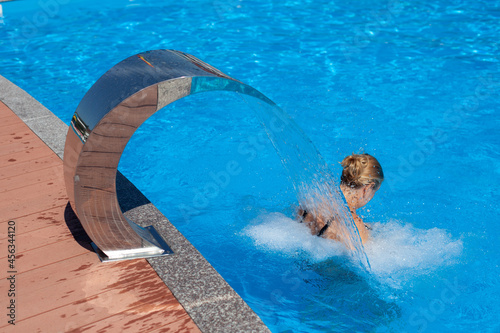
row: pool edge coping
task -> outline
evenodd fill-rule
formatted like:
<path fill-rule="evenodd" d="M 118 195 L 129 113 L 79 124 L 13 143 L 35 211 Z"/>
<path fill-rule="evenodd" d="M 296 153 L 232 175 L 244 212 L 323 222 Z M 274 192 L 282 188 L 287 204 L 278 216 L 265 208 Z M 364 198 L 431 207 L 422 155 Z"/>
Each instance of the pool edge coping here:
<path fill-rule="evenodd" d="M 202 332 L 271 332 L 259 317 L 222 277 L 203 256 L 137 188 L 127 179 L 123 176 L 117 178 L 117 188 L 120 188 L 120 204 L 125 200 L 124 205 L 131 207 L 124 214 L 140 225 L 153 225 L 174 251 L 174 255 L 152 258 L 147 260 Z M 0 74 L 0 100 L 8 106 L 44 143 L 62 159 L 68 126 L 54 114 L 24 90 Z M 144 199 L 138 202 L 137 198 Z"/>

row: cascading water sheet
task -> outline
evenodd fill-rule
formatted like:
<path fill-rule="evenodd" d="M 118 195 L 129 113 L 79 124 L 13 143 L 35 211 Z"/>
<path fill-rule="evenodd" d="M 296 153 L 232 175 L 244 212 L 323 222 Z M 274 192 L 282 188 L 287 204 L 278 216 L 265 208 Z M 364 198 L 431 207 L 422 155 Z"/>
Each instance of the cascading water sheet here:
<path fill-rule="evenodd" d="M 245 101 L 258 117 L 289 175 L 294 187 L 300 207 L 310 212 L 314 216 L 321 216 L 331 220 L 341 241 L 348 248 L 350 256 L 364 268 L 370 270 L 370 265 L 358 231 L 343 195 L 339 189 L 339 185 L 325 161 L 312 142 L 286 112 L 276 105 L 270 105 L 248 95 L 238 94 Z"/>

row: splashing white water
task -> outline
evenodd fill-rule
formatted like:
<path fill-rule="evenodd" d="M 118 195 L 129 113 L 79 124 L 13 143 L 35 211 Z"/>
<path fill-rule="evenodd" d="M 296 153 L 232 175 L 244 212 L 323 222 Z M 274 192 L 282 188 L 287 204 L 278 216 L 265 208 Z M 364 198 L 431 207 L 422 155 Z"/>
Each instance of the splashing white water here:
<path fill-rule="evenodd" d="M 429 273 L 445 265 L 451 264 L 462 253 L 463 245 L 460 239 L 456 240 L 445 230 L 436 228 L 428 229 L 419 229 L 410 224 L 395 220 L 391 220 L 385 223 L 376 223 L 372 224 L 371 239 L 366 245 L 365 249 L 372 266 L 372 271 L 380 280 L 388 282 L 394 287 L 398 287 L 403 282 L 409 279 Z"/>
<path fill-rule="evenodd" d="M 450 263 L 460 256 L 463 246 L 461 240 L 454 240 L 448 232 L 442 229 L 434 228 L 426 230 L 417 228 L 410 224 L 395 220 L 391 220 L 384 223 L 372 223 L 371 239 L 365 245 L 366 252 L 370 261 L 373 275 L 381 282 L 396 288 L 406 280 L 426 274 Z M 280 213 L 269 213 L 260 216 L 254 220 L 252 225 L 244 229 L 244 234 L 252 239 L 255 245 L 265 251 L 269 251 L 279 254 L 290 255 L 300 253 L 308 256 L 310 260 L 318 262 L 337 256 L 344 256 L 346 252 L 345 247 L 337 242 L 312 235 L 306 226 Z"/>
<path fill-rule="evenodd" d="M 336 230 L 340 238 L 347 248 L 351 249 L 348 254 L 366 269 L 370 269 L 370 264 L 363 247 L 359 234 L 337 182 L 338 177 L 334 177 L 326 162 L 310 140 L 301 129 L 284 110 L 275 105 L 271 105 L 260 100 L 241 94 L 242 98 L 255 112 L 264 127 L 269 138 L 277 152 L 285 169 L 286 169 L 294 187 L 299 205 L 315 217 L 322 217 L 326 221 L 332 219 L 336 220 Z"/>
<path fill-rule="evenodd" d="M 345 246 L 337 242 L 311 235 L 309 228 L 305 224 L 299 223 L 280 213 L 268 213 L 260 216 L 252 222 L 256 223 L 242 230 L 244 234 L 252 239 L 257 247 L 265 250 L 288 255 L 299 253 L 303 253 L 310 256 L 315 261 L 321 261 L 333 256 L 338 256 L 346 253 Z"/>

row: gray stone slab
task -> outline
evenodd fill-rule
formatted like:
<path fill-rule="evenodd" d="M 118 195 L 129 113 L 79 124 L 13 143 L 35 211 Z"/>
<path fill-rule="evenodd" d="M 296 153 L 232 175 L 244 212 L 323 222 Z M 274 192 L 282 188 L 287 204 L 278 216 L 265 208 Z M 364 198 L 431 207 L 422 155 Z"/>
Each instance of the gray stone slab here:
<path fill-rule="evenodd" d="M 67 132 L 68 126 L 61 121 L 60 121 L 58 117 L 56 121 L 53 116 L 40 116 L 42 117 L 28 119 L 24 121 L 30 128 L 34 132 L 61 158 L 63 158 L 65 138 Z"/>
<path fill-rule="evenodd" d="M 119 174 L 117 178 L 117 191 L 120 205 L 126 216 L 142 226 L 153 225 L 175 253 L 172 255 L 148 259 L 149 262 L 201 330 L 205 332 L 270 332 L 261 320 L 241 298 L 194 247 L 142 193 L 123 175 Z M 0 75 L 0 100 L 8 106 L 55 152 L 62 158 L 68 126 L 27 93 Z"/>
<path fill-rule="evenodd" d="M 42 139 L 59 157 L 63 158 L 64 145 L 66 133 L 68 126 L 61 120 L 30 95 L 20 88 L 5 78 L 0 75 L 0 100 L 16 113 L 16 115 L 26 123 L 36 135 Z"/>

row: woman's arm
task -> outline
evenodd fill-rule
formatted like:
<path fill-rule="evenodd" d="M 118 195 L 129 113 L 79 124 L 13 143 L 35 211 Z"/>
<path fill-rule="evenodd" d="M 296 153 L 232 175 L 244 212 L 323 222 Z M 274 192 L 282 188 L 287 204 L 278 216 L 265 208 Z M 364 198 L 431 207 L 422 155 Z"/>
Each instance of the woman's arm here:
<path fill-rule="evenodd" d="M 307 225 L 311 231 L 311 234 L 316 235 L 319 233 L 326 224 L 325 220 L 322 216 L 316 217 L 301 208 L 299 208 L 297 212 L 297 219 Z M 368 240 L 369 236 L 369 232 L 361 218 L 355 213 L 351 212 L 356 226 L 360 235 L 363 244 Z M 329 227 L 323 232 L 322 237 L 339 241 L 342 241 L 339 236 L 338 226 L 336 221 L 331 221 Z"/>
<path fill-rule="evenodd" d="M 353 218 L 353 219 L 357 228 L 363 244 L 365 244 L 369 237 L 369 232 L 364 223 L 362 219 L 354 212 L 353 214 L 352 212 Z"/>
<path fill-rule="evenodd" d="M 299 208 L 297 212 L 297 220 L 298 220 L 308 226 L 310 230 L 312 235 L 318 235 L 319 231 L 325 226 L 326 222 L 320 217 L 316 217 L 312 214 L 301 208 Z"/>

